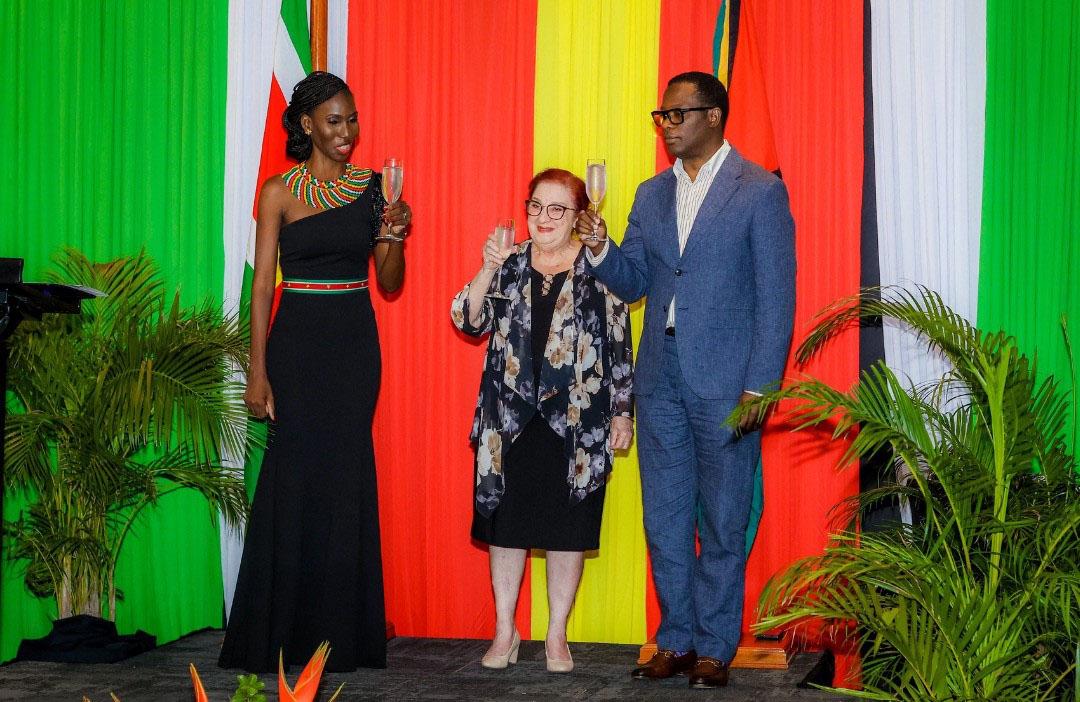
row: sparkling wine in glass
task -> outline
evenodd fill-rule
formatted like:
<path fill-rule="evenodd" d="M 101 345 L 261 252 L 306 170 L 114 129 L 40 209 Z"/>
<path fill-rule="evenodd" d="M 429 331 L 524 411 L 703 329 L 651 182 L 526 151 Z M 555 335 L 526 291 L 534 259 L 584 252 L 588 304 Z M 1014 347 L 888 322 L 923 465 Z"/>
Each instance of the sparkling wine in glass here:
<path fill-rule="evenodd" d="M 401 160 L 396 158 L 387 158 L 384 162 L 382 171 L 381 186 L 382 195 L 387 204 L 392 205 L 400 199 L 403 186 L 403 164 Z M 376 237 L 376 241 L 387 241 L 398 242 L 403 241 L 404 237 L 389 234 Z"/>
<path fill-rule="evenodd" d="M 501 219 L 496 226 L 496 242 L 500 250 L 507 253 L 514 247 L 515 241 L 515 227 L 513 219 Z M 494 281 L 494 292 L 489 292 L 488 297 L 499 299 L 510 299 L 506 295 L 502 293 L 501 274 L 501 267 Z"/>
<path fill-rule="evenodd" d="M 604 159 L 588 159 L 586 169 L 586 193 L 594 212 L 598 212 L 600 204 L 606 193 L 606 163 Z M 593 234 L 586 238 L 594 241 L 598 240 L 597 234 Z"/>

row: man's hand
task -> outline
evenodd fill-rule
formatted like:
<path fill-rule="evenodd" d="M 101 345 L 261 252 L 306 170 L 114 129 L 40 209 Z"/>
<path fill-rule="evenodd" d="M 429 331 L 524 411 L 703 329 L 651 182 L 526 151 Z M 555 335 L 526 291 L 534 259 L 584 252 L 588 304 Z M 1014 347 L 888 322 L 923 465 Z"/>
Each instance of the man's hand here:
<path fill-rule="evenodd" d="M 575 230 L 584 245 L 592 252 L 594 256 L 598 256 L 603 250 L 607 240 L 607 229 L 606 222 L 595 212 L 588 210 L 584 210 L 578 216 L 575 223 Z"/>
<path fill-rule="evenodd" d="M 743 435 L 747 434 L 760 428 L 764 420 L 765 413 L 762 408 L 752 408 L 747 410 L 738 424 L 738 434 Z M 740 397 L 739 402 L 739 406 L 745 406 L 749 405 L 760 399 L 759 395 L 744 391 Z"/>

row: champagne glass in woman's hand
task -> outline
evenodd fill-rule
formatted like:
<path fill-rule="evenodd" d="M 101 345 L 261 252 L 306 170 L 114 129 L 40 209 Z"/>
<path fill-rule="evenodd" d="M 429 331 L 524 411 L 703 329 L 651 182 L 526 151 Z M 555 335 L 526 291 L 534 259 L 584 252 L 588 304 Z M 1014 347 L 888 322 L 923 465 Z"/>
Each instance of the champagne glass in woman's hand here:
<path fill-rule="evenodd" d="M 514 219 L 505 219 L 498 222 L 495 231 L 495 240 L 501 254 L 509 256 L 514 246 L 515 240 Z M 506 295 L 502 293 L 501 272 L 501 265 L 499 271 L 494 281 L 493 290 L 488 293 L 487 297 L 498 299 L 510 299 Z"/>
<path fill-rule="evenodd" d="M 591 204 L 592 212 L 598 212 L 600 204 L 606 193 L 606 164 L 604 159 L 588 159 L 586 170 L 586 193 Z M 595 231 L 586 237 L 590 241 L 597 242 L 599 238 Z"/>
<path fill-rule="evenodd" d="M 400 159 L 387 158 L 382 169 L 381 188 L 383 198 L 387 204 L 392 206 L 400 199 L 403 185 L 403 164 Z M 395 235 L 391 227 L 391 234 L 376 236 L 376 241 L 400 242 L 404 240 L 404 236 Z"/>

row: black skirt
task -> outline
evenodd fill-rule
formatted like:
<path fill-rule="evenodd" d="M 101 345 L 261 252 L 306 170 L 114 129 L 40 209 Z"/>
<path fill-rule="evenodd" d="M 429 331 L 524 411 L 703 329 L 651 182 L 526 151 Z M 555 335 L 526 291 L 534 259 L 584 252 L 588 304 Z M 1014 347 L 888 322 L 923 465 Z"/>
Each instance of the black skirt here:
<path fill-rule="evenodd" d="M 505 492 L 491 518 L 486 518 L 474 509 L 471 534 L 474 539 L 494 546 L 559 551 L 584 551 L 598 549 L 605 490 L 604 485 L 579 502 L 571 505 L 567 458 L 564 454 L 565 443 L 537 412 L 510 447 L 503 461 Z"/>

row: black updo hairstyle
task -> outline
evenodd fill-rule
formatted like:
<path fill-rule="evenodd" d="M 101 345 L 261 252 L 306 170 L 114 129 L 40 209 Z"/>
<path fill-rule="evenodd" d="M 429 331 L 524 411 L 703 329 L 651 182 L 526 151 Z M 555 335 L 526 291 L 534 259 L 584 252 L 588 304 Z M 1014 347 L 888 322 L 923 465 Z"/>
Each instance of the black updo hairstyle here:
<path fill-rule="evenodd" d="M 309 158 L 313 149 L 311 137 L 304 130 L 301 124 L 301 115 L 310 113 L 319 105 L 343 91 L 351 97 L 351 92 L 345 82 L 341 78 L 326 72 L 314 71 L 295 85 L 290 102 L 282 117 L 282 123 L 287 133 L 286 154 L 295 160 L 302 161 Z"/>

